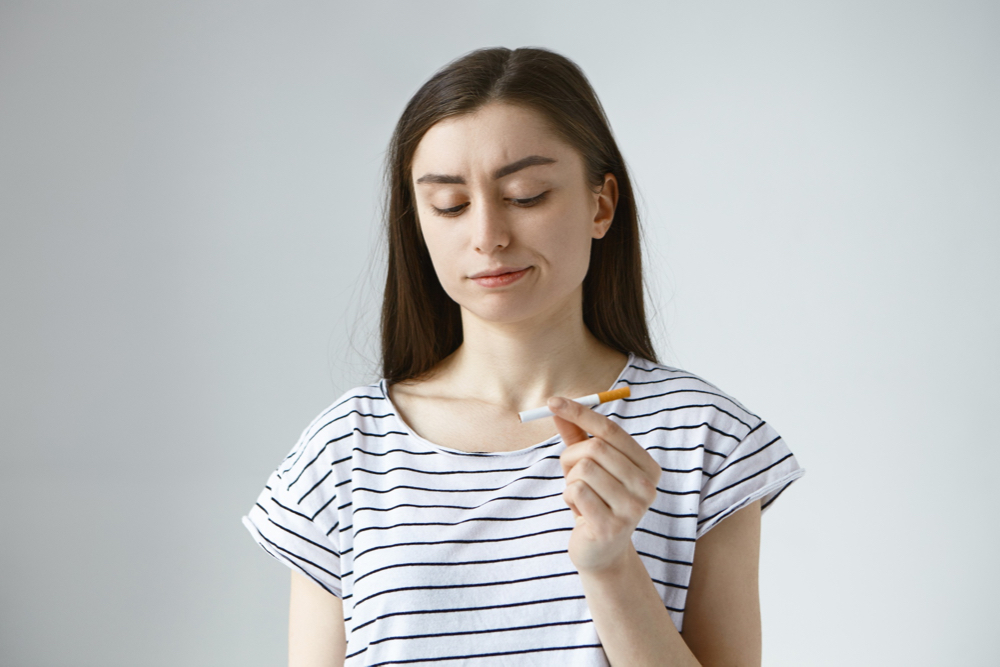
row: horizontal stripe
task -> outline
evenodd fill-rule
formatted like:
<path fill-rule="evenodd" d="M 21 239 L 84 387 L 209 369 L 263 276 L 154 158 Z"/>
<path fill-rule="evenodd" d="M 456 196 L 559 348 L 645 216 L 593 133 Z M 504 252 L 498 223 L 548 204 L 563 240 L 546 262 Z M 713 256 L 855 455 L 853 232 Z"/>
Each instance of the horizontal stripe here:
<path fill-rule="evenodd" d="M 535 463 L 528 466 L 517 468 L 504 468 L 488 469 L 466 470 L 445 470 L 441 471 L 429 470 L 425 470 L 404 466 L 399 466 L 380 471 L 365 469 L 367 468 L 352 468 L 352 473 L 363 473 L 375 475 L 386 475 L 395 472 L 404 471 L 427 475 L 467 475 L 490 474 L 499 474 L 509 472 L 522 472 L 535 467 L 539 464 Z M 545 457 L 548 458 L 553 458 L 557 459 L 559 457 Z M 517 479 L 522 479 L 525 477 L 521 477 Z"/>
<path fill-rule="evenodd" d="M 546 499 L 562 495 L 562 491 L 548 495 L 531 497 L 511 496 L 502 496 L 491 498 L 484 502 L 477 505 L 469 506 L 430 504 L 422 504 L 406 503 L 398 504 L 388 508 L 366 507 L 355 508 L 354 512 L 369 511 L 378 511 L 382 512 L 389 511 L 399 508 L 409 507 L 423 509 L 444 509 L 477 510 L 491 503 L 507 500 L 530 501 Z"/>
<path fill-rule="evenodd" d="M 698 377 L 691 375 L 678 375 L 673 377 L 661 378 L 656 380 L 642 381 L 634 380 L 626 381 L 623 383 L 633 386 L 639 386 L 644 385 L 657 384 L 669 381 L 684 380 L 695 380 L 701 382 L 705 382 Z M 652 372 L 658 369 L 640 369 L 636 367 L 632 367 L 643 371 Z"/>
<path fill-rule="evenodd" d="M 330 470 L 319 480 L 299 499 L 298 503 L 301 504 L 305 499 L 307 497 L 329 477 L 334 471 Z"/>
<path fill-rule="evenodd" d="M 470 565 L 479 565 L 505 563 L 522 560 L 547 557 L 547 556 L 560 555 L 566 553 L 566 549 L 508 557 L 470 561 L 419 562 L 396 563 L 367 571 L 362 575 L 353 577 L 355 583 L 371 575 L 387 570 L 396 568 L 425 566 L 430 567 L 454 567 Z"/>
<path fill-rule="evenodd" d="M 665 412 L 672 412 L 680 410 L 709 408 L 726 415 L 748 428 L 751 428 L 749 424 L 735 415 L 714 404 L 707 403 L 676 406 L 663 408 L 652 412 L 647 412 L 635 414 L 623 414 L 616 412 L 612 412 L 607 416 L 614 416 L 624 420 L 629 420 L 647 418 L 661 414 Z"/>
<path fill-rule="evenodd" d="M 298 538 L 303 541 L 313 545 L 318 548 L 328 552 L 334 556 L 339 558 L 340 554 L 335 550 L 325 546 L 305 537 L 286 527 L 279 524 L 269 517 L 268 516 L 268 521 L 279 529 L 288 533 Z"/>
<path fill-rule="evenodd" d="M 251 511 L 250 534 L 266 553 L 302 573 L 342 600 L 349 651 L 345 666 L 518 660 L 537 652 L 553 664 L 606 665 L 580 582 L 567 550 L 573 525 L 564 500 L 565 480 L 559 455 L 566 446 L 558 435 L 515 452 L 483 452 L 441 447 L 415 436 L 392 404 L 385 379 L 347 392 L 313 420 L 272 474 Z M 632 396 L 592 408 L 621 426 L 656 462 L 661 471 L 655 498 L 631 537 L 652 584 L 675 623 L 682 623 L 698 536 L 757 497 L 765 509 L 804 472 L 773 428 L 717 387 L 692 374 L 632 356 L 613 387 L 631 386 Z"/>
<path fill-rule="evenodd" d="M 355 610 L 361 603 L 374 598 L 383 595 L 407 591 L 422 590 L 450 590 L 468 588 L 474 588 L 509 585 L 549 579 L 568 576 L 579 576 L 577 571 L 549 574 L 512 580 L 479 582 L 467 584 L 438 585 L 426 586 L 414 586 L 388 589 L 377 592 L 359 600 L 355 604 Z"/>
<path fill-rule="evenodd" d="M 466 539 L 408 542 L 402 543 L 378 545 L 357 553 L 355 557 L 355 562 L 363 555 L 373 552 L 386 549 L 410 546 L 435 546 L 445 544 L 473 544 L 507 542 L 535 537 L 546 534 L 571 531 L 573 527 L 559 527 L 527 534 L 496 538 Z"/>
<path fill-rule="evenodd" d="M 288 550 L 272 541 L 260 531 L 259 527 L 251 522 L 256 532 L 257 537 L 265 542 L 286 556 L 311 565 L 317 569 L 334 578 L 339 580 L 340 576 L 324 567 L 293 552 Z M 333 592 L 328 589 L 329 592 Z M 308 573 L 303 569 L 304 572 Z"/>
<path fill-rule="evenodd" d="M 380 457 L 395 453 L 401 453 L 410 456 L 434 456 L 438 453 L 431 451 L 416 451 L 397 448 L 392 448 L 382 451 L 370 450 L 366 450 L 356 446 L 352 451 L 352 455 L 345 457 L 334 462 L 336 464 L 349 460 L 355 455 L 360 454 L 366 456 L 371 456 Z"/>
<path fill-rule="evenodd" d="M 380 615 L 362 624 L 355 626 L 354 630 L 357 631 L 374 622 L 397 616 L 425 615 L 456 614 L 480 611 L 486 611 L 545 604 L 551 604 L 582 599 L 586 599 L 581 595 L 579 596 L 567 596 L 555 598 L 522 601 L 510 603 L 468 607 L 437 609 L 423 609 L 391 612 Z"/>
<path fill-rule="evenodd" d="M 754 478 L 760 475 L 781 463 L 792 456 L 790 452 L 780 459 L 750 475 L 743 478 L 738 481 L 717 490 L 703 497 L 704 501 L 723 492 L 729 490 Z"/>
<path fill-rule="evenodd" d="M 593 621 L 589 619 L 543 623 L 524 626 L 516 626 L 492 628 L 457 632 L 445 632 L 411 635 L 393 636 L 381 638 L 371 641 L 369 645 L 374 645 L 390 641 L 434 638 L 465 635 L 492 634 L 496 633 L 521 631 L 539 629 L 549 627 L 583 624 L 592 623 Z"/>
<path fill-rule="evenodd" d="M 388 665 L 407 664 L 423 662 L 434 662 L 456 660 L 461 660 L 465 661 L 474 659 L 548 652 L 553 651 L 566 651 L 584 649 L 603 649 L 602 644 L 592 644 L 569 646 L 544 647 L 498 652 L 465 654 L 442 657 L 429 657 L 417 658 L 395 661 L 386 661 L 373 664 L 369 667 L 384 667 Z"/>
<path fill-rule="evenodd" d="M 686 585 L 671 583 L 659 580 L 655 578 L 651 578 L 653 583 L 661 585 L 665 587 L 675 588 L 683 590 L 687 590 L 688 586 Z M 674 611 L 682 611 L 682 609 L 678 608 L 676 609 L 671 609 Z"/>
<path fill-rule="evenodd" d="M 316 517 L 326 509 L 329 504 L 333 502 L 336 498 L 335 496 L 331 496 L 331 498 L 327 500 L 325 504 L 315 511 L 311 516 L 303 513 L 283 504 L 273 497 L 269 498 L 271 502 L 285 510 L 310 521 L 315 521 Z"/>
<path fill-rule="evenodd" d="M 301 467 L 297 476 L 288 486 L 289 489 L 299 480 L 304 473 L 325 451 L 328 446 L 355 434 L 352 431 L 327 440 L 311 460 L 306 465 Z M 286 474 L 297 467 L 299 460 L 298 458 L 296 462 L 291 465 L 284 471 Z M 306 449 L 303 449 L 303 455 Z"/>
<path fill-rule="evenodd" d="M 659 487 L 655 488 L 658 492 L 670 495 L 685 495 L 698 494 L 700 495 L 701 491 L 697 490 L 681 491 L 664 489 Z"/>
<path fill-rule="evenodd" d="M 780 440 L 780 436 L 776 436 L 775 438 L 759 448 L 742 456 L 735 459 L 727 459 L 724 465 L 714 473 L 705 472 L 705 476 L 710 479 L 715 477 L 730 469 L 735 465 L 751 458 L 759 454 Z"/>
<path fill-rule="evenodd" d="M 375 530 L 381 531 L 405 527 L 430 526 L 456 526 L 471 522 L 488 521 L 499 521 L 508 522 L 528 520 L 556 513 L 568 512 L 571 508 L 567 507 L 519 517 L 473 517 L 453 522 L 410 522 L 395 524 L 387 526 L 367 526 L 353 532 L 354 537 L 366 531 Z"/>
<path fill-rule="evenodd" d="M 704 394 L 714 396 L 723 400 L 745 411 L 745 408 L 733 399 L 722 393 L 705 390 L 695 389 L 679 389 L 662 393 L 639 397 L 624 398 L 620 400 L 627 402 L 642 402 L 667 396 L 687 393 Z M 755 414 L 747 412 L 752 416 L 759 419 Z"/>
<path fill-rule="evenodd" d="M 519 482 L 527 480 L 554 481 L 565 479 L 563 475 L 554 475 L 552 476 L 527 476 L 519 477 L 506 484 L 496 487 L 474 488 L 447 489 L 408 485 L 397 485 L 384 489 L 380 489 L 372 487 L 359 487 L 354 489 L 354 493 L 367 492 L 378 494 L 385 494 L 404 489 L 410 490 L 423 491 L 433 493 L 488 493 L 500 491 Z"/>
<path fill-rule="evenodd" d="M 680 473 L 685 474 L 695 472 L 702 472 L 702 469 L 699 465 L 699 467 L 687 469 L 673 469 L 661 467 L 661 472 Z"/>
<path fill-rule="evenodd" d="M 665 511 L 659 510 L 651 506 L 648 510 L 661 515 L 670 517 L 679 518 L 690 518 L 697 517 L 697 514 L 688 513 L 684 514 L 667 512 Z"/>
<path fill-rule="evenodd" d="M 672 536 L 647 529 L 640 526 L 635 529 L 634 531 L 647 534 L 666 540 L 684 542 L 694 542 L 695 538 L 688 536 Z"/>
<path fill-rule="evenodd" d="M 632 437 L 647 435 L 652 432 L 659 431 L 690 430 L 704 428 L 737 441 L 742 440 L 737 436 L 717 428 L 706 422 L 696 424 L 687 424 L 672 426 L 660 426 L 654 427 L 646 431 L 631 433 Z"/>
<path fill-rule="evenodd" d="M 439 508 L 469 510 L 475 510 L 492 503 L 506 500 L 521 501 L 531 501 L 542 500 L 562 495 L 561 490 L 560 492 L 539 496 L 526 497 L 522 496 L 501 496 L 491 498 L 478 505 L 472 506 L 442 505 L 435 504 L 429 505 L 405 503 L 388 508 L 365 507 L 361 507 L 354 510 L 355 512 L 366 511 L 388 511 L 401 507 L 409 507 L 429 509 L 435 509 Z"/>
<path fill-rule="evenodd" d="M 693 562 L 667 558 L 662 556 L 641 551 L 637 549 L 637 554 L 641 556 L 649 558 L 665 563 L 676 565 L 687 566 L 689 567 L 693 565 Z"/>

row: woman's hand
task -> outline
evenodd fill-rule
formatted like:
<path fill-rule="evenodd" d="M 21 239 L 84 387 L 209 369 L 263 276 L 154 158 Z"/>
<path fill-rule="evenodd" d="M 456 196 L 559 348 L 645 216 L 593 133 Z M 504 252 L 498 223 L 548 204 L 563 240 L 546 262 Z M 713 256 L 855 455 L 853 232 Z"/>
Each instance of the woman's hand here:
<path fill-rule="evenodd" d="M 553 411 L 556 427 L 567 446 L 560 459 L 566 482 L 563 498 L 576 516 L 576 524 L 570 536 L 569 556 L 579 571 L 598 571 L 621 565 L 633 547 L 631 537 L 638 523 L 656 497 L 656 486 L 661 474 L 661 467 L 632 437 L 617 424 L 606 417 L 570 400 L 555 397 L 548 400 L 548 408 Z"/>

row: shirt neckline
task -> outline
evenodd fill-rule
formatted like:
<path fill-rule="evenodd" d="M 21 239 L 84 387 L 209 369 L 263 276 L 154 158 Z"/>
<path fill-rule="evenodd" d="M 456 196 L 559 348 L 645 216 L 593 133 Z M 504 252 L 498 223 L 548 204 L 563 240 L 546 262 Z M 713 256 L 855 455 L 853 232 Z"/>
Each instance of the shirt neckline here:
<path fill-rule="evenodd" d="M 404 421 L 389 395 L 385 378 L 379 381 L 378 385 L 384 399 L 387 403 L 393 418 L 399 427 L 408 435 L 425 446 L 440 453 L 455 456 L 494 457 L 517 456 L 534 452 L 542 448 L 556 444 L 561 441 L 561 437 L 558 433 L 543 441 L 527 447 L 510 451 L 488 452 L 474 452 L 446 447 L 427 440 L 418 434 Z M 623 381 L 636 359 L 635 354 L 630 352 L 623 368 L 616 379 L 608 390 L 612 390 Z M 605 404 L 601 404 L 591 409 L 604 414 Z"/>

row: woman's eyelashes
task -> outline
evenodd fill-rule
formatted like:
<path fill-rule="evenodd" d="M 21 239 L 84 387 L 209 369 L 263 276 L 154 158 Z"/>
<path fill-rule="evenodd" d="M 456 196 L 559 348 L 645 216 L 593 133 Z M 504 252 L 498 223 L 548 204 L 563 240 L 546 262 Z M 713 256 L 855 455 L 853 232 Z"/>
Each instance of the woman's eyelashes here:
<path fill-rule="evenodd" d="M 438 215 L 445 216 L 454 216 L 459 214 L 468 204 L 461 204 L 461 205 L 445 209 L 440 209 L 436 207 L 432 206 L 432 210 Z"/>
<path fill-rule="evenodd" d="M 518 199 L 510 199 L 511 202 L 520 207 L 531 207 L 541 202 L 545 198 L 549 191 L 545 191 L 533 197 Z"/>
<path fill-rule="evenodd" d="M 522 208 L 532 207 L 542 202 L 548 193 L 548 190 L 536 196 L 528 198 L 509 198 L 505 200 L 516 206 Z M 469 206 L 468 202 L 453 207 L 442 209 L 432 206 L 431 207 L 435 214 L 440 216 L 453 217 L 459 215 L 465 208 Z"/>

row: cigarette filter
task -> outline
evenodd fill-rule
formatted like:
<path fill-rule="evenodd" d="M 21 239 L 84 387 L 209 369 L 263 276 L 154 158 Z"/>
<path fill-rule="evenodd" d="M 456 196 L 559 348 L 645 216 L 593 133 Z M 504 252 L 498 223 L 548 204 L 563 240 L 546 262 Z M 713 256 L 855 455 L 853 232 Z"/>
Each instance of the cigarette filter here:
<path fill-rule="evenodd" d="M 610 401 L 628 397 L 630 396 L 630 388 L 627 386 L 619 389 L 597 393 L 572 400 L 584 406 L 591 407 Z M 518 413 L 522 423 L 554 415 L 546 406 Z"/>

